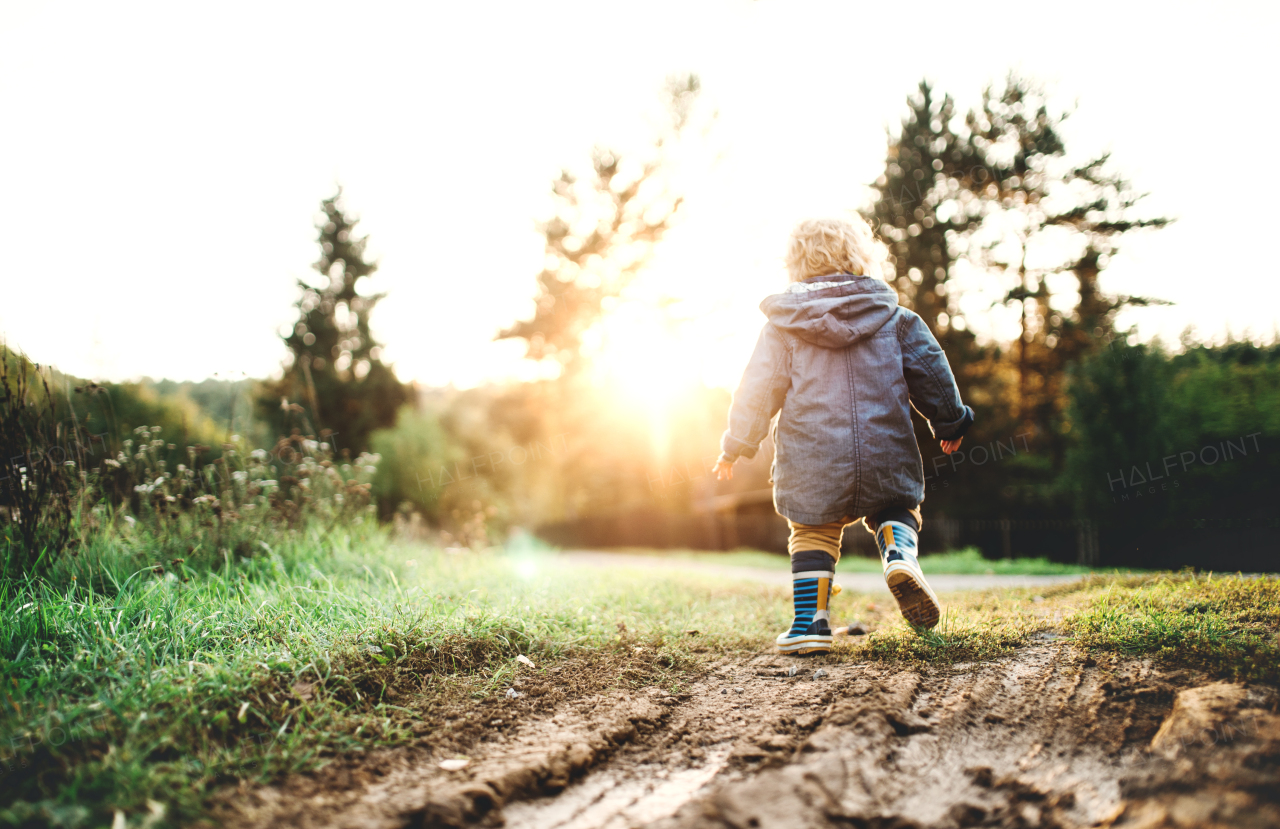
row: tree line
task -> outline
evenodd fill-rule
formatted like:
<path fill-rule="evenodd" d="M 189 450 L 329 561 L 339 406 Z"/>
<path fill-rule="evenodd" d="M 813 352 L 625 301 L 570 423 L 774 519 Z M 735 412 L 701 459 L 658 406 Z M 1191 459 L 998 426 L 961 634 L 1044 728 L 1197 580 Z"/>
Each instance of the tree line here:
<path fill-rule="evenodd" d="M 926 461 L 928 514 L 955 518 L 1090 519 L 1123 529 L 1105 534 L 1112 557 L 1130 557 L 1152 533 L 1171 533 L 1187 517 L 1257 524 L 1280 478 L 1269 449 L 1280 432 L 1275 406 L 1280 350 L 1244 342 L 1211 349 L 1189 341 L 1173 352 L 1116 327 L 1120 310 L 1162 300 L 1103 290 L 1102 276 L 1127 237 L 1165 227 L 1171 219 L 1142 211 L 1142 196 L 1107 154 L 1082 159 L 1068 151 L 1061 126 L 1066 118 L 1035 83 L 1013 75 L 985 90 L 978 105 L 965 112 L 925 81 L 907 97 L 902 123 L 888 134 L 884 167 L 862 212 L 889 249 L 888 280 L 938 337 L 978 418 L 961 456 L 939 460 L 922 422 L 917 426 Z M 663 86 L 665 120 L 647 146 L 629 154 L 597 146 L 579 170 L 566 169 L 550 183 L 551 217 L 538 226 L 545 239 L 545 265 L 535 280 L 533 312 L 494 335 L 525 342 L 527 357 L 555 367 L 543 381 L 465 390 L 419 388 L 396 377 L 369 322 L 383 295 L 364 290 L 377 271 L 340 189 L 321 203 L 315 281 L 299 281 L 296 324 L 281 337 L 286 357 L 278 380 L 212 380 L 199 384 L 76 384 L 76 394 L 47 393 L 52 418 L 99 436 L 104 453 L 139 426 L 158 426 L 158 439 L 209 464 L 235 433 L 262 447 L 283 441 L 324 441 L 337 460 L 371 450 L 382 457 L 371 485 L 380 518 L 431 527 L 457 544 L 490 544 L 511 526 L 530 526 L 644 510 L 687 515 L 718 490 L 696 474 L 723 427 L 729 394 L 711 388 L 692 393 L 667 425 L 671 445 L 660 464 L 646 449 L 650 425 L 639 413 L 619 412 L 588 370 L 587 334 L 607 316 L 679 217 L 683 202 L 668 176 L 674 152 L 699 116 L 699 80 L 682 75 Z M 990 315 L 1004 311 L 1016 322 L 1012 338 L 1004 341 L 979 332 Z M 767 488 L 767 460 L 744 470 L 735 488 Z M 1180 460 L 1213 444 L 1221 461 L 1192 463 Z M 7 433 L 30 443 L 9 408 Z"/>

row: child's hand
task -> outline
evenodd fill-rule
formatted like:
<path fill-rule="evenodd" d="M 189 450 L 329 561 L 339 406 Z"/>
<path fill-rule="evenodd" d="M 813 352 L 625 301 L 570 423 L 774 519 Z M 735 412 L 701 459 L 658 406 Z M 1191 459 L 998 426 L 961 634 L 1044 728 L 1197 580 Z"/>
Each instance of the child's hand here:
<path fill-rule="evenodd" d="M 959 438 L 952 440 L 943 440 L 940 442 L 943 452 L 948 455 L 957 450 L 960 446 L 963 438 Z"/>
<path fill-rule="evenodd" d="M 733 462 L 722 460 L 718 460 L 716 464 L 712 469 L 718 481 L 732 480 L 733 476 Z"/>

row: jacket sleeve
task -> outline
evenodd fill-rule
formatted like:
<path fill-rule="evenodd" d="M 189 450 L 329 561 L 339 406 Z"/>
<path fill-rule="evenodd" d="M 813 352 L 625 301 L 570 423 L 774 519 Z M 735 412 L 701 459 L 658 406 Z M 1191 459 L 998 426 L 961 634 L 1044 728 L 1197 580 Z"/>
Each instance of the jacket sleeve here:
<path fill-rule="evenodd" d="M 903 370 L 912 406 L 928 421 L 934 437 L 940 440 L 953 440 L 964 436 L 974 419 L 973 410 L 962 402 L 951 368 L 938 342 L 921 318 L 913 313 L 903 313 L 899 321 L 898 333 L 903 355 Z"/>
<path fill-rule="evenodd" d="M 781 408 L 790 383 L 791 352 L 781 333 L 771 323 L 764 326 L 735 395 L 729 413 L 728 429 L 721 438 L 721 449 L 726 460 L 734 461 L 739 457 L 753 458 L 769 429 L 772 418 Z"/>

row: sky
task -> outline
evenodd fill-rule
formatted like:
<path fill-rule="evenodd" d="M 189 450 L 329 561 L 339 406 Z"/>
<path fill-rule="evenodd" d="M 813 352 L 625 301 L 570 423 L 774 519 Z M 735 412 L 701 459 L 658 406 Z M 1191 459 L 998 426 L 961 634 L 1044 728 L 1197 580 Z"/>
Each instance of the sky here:
<path fill-rule="evenodd" d="M 597 143 L 635 154 L 649 144 L 662 118 L 658 89 L 669 74 L 697 72 L 703 83 L 701 124 L 673 176 L 686 201 L 676 224 L 608 327 L 620 370 L 734 386 L 762 323 L 758 302 L 786 286 L 781 256 L 788 231 L 799 219 L 863 207 L 884 160 L 887 130 L 902 120 L 905 97 L 923 77 L 967 107 L 1011 69 L 1045 83 L 1059 106 L 1076 109 L 1063 128 L 1073 157 L 1107 152 L 1148 197 L 1145 210 L 1178 219 L 1166 230 L 1126 241 L 1102 280 L 1108 291 L 1170 299 L 1172 306 L 1126 311 L 1121 323 L 1172 343 L 1190 325 L 1207 341 L 1249 334 L 1269 341 L 1280 324 L 1280 286 L 1274 257 L 1259 257 L 1232 234 L 1271 212 L 1263 141 L 1276 133 L 1272 48 L 1280 28 L 1275 4 L 977 3 L 884 4 L 729 0 L 627 3 L 77 3 L 0 0 L 0 334 L 37 361 L 92 379 L 262 377 L 279 370 L 300 278 L 313 278 L 317 206 L 340 183 L 381 268 L 364 290 L 387 292 L 372 322 L 401 378 L 461 387 L 534 376 L 518 342 L 493 342 L 494 332 L 529 313 L 544 252 L 535 222 L 549 210 L 549 183 L 561 167 L 581 167 Z M 969 308 L 969 324 L 989 337 L 1008 336 L 1008 313 Z M 664 297 L 677 301 L 679 324 L 664 325 L 653 312 Z"/>

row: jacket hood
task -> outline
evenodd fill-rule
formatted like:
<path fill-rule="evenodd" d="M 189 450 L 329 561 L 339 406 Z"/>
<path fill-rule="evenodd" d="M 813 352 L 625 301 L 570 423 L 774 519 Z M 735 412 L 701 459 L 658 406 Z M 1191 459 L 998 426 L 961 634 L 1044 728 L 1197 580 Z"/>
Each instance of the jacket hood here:
<path fill-rule="evenodd" d="M 793 285 L 789 292 L 767 296 L 759 306 L 772 323 L 782 331 L 818 346 L 829 348 L 843 348 L 875 334 L 894 316 L 898 308 L 897 292 L 881 279 L 863 276 L 836 275 L 812 278 Z"/>

